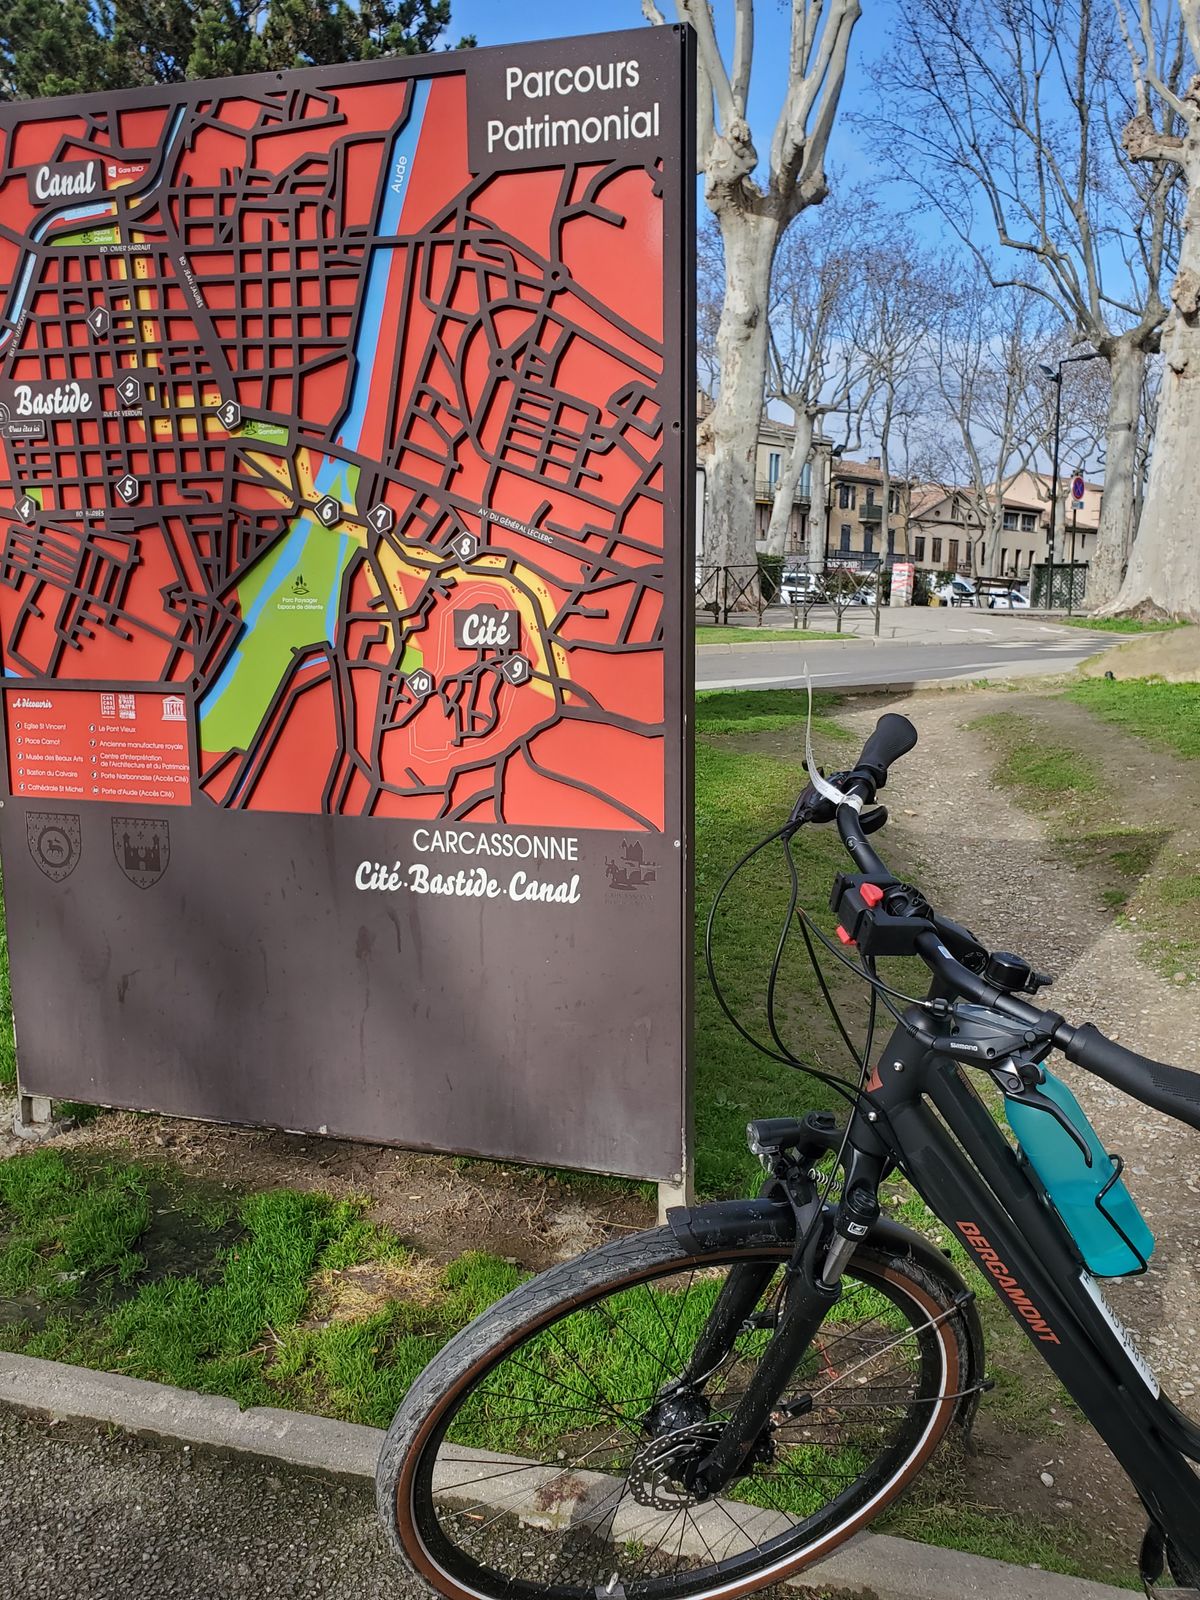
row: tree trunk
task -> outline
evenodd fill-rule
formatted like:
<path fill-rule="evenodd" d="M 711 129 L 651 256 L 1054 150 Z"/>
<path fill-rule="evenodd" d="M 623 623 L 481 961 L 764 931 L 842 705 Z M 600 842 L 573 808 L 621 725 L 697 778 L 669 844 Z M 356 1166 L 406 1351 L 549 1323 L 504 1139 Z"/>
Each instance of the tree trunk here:
<path fill-rule="evenodd" d="M 1124 579 L 1137 527 L 1135 516 L 1137 446 L 1146 358 L 1144 349 L 1124 339 L 1116 340 L 1109 358 L 1111 390 L 1106 433 L 1105 486 L 1101 505 L 1096 553 L 1089 566 L 1087 596 L 1089 612 L 1111 610 Z M 1061 515 L 1055 542 L 1055 561 L 1065 560 L 1066 543 L 1065 515 Z M 1065 498 L 1060 494 L 1055 502 L 1054 513 L 1065 512 Z"/>
<path fill-rule="evenodd" d="M 813 430 L 813 418 L 802 405 L 793 405 L 795 433 L 793 445 L 783 466 L 782 474 L 775 488 L 771 515 L 767 533 L 767 553 L 773 556 L 783 556 L 792 546 L 790 532 L 796 489 L 811 451 Z"/>
<path fill-rule="evenodd" d="M 705 542 L 707 561 L 713 565 L 751 568 L 756 562 L 755 525 L 755 475 L 757 444 L 762 412 L 768 336 L 767 312 L 770 277 L 778 226 L 774 217 L 724 210 L 718 216 L 724 245 L 725 295 L 716 341 L 722 383 L 714 409 L 707 419 L 714 448 L 709 468 Z"/>
<path fill-rule="evenodd" d="M 1162 335 L 1163 370 L 1155 438 L 1142 521 L 1125 578 L 1112 610 L 1128 613 L 1152 611 L 1200 623 L 1200 541 L 1196 534 L 1195 488 L 1197 462 L 1200 458 L 1200 117 L 1192 117 L 1182 154 L 1188 197 L 1177 274 L 1171 293 L 1172 305 Z"/>

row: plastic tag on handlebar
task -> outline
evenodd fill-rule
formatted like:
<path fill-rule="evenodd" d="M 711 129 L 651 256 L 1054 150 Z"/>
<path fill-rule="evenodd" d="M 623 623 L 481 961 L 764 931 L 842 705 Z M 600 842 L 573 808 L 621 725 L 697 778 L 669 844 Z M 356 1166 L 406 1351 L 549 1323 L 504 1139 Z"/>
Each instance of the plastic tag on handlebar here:
<path fill-rule="evenodd" d="M 844 793 L 822 776 L 818 769 L 813 754 L 811 737 L 812 733 L 813 693 L 811 677 L 806 662 L 803 669 L 807 692 L 807 714 L 805 734 L 805 758 L 810 785 L 823 798 L 835 806 L 848 805 L 860 814 L 864 803 L 862 796 Z"/>

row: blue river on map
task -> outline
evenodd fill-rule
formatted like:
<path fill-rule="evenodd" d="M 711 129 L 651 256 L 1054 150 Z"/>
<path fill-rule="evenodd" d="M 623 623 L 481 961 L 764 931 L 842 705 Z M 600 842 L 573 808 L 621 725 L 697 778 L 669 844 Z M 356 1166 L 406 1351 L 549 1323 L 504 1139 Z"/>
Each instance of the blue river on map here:
<path fill-rule="evenodd" d="M 303 572 L 306 547 L 310 539 L 335 537 L 307 509 L 296 517 L 290 531 L 270 555 L 270 575 L 244 620 L 239 642 L 200 704 L 200 721 L 216 706 L 234 677 L 248 666 L 255 624 L 268 604 L 279 598 L 287 582 Z M 395 246 L 378 246 L 372 249 L 354 348 L 354 376 L 347 408 L 336 438 L 350 449 L 357 449 L 365 418 L 373 366 L 372 356 L 379 341 Z M 416 84 L 409 117 L 394 138 L 388 158 L 390 172 L 381 207 L 377 235 L 399 235 L 410 176 L 431 88 L 427 79 Z M 314 481 L 318 498 L 328 494 L 345 504 L 350 497 L 346 463 L 326 455 Z M 325 638 L 332 642 L 336 626 L 339 594 L 337 582 L 331 588 L 325 611 Z M 341 575 L 355 542 L 350 534 L 340 533 L 335 572 Z M 271 699 L 268 685 L 264 685 L 263 710 Z"/>

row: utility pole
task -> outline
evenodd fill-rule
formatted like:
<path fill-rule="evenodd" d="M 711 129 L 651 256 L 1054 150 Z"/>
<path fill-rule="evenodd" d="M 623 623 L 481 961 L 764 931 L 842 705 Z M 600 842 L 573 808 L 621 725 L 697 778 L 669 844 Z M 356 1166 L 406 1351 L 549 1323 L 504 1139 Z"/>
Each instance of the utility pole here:
<path fill-rule="evenodd" d="M 1048 548 L 1047 608 L 1053 608 L 1054 598 L 1053 591 L 1058 511 L 1060 498 L 1059 487 L 1063 367 L 1068 364 L 1101 359 L 1101 352 L 1093 351 L 1060 359 L 1056 367 L 1039 362 L 1040 371 L 1056 388 L 1051 480 L 1051 507 Z"/>

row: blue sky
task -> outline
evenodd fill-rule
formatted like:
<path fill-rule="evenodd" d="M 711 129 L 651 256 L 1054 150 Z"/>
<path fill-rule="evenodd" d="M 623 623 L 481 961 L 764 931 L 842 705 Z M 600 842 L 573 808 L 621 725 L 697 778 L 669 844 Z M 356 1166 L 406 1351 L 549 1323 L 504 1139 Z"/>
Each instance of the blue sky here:
<path fill-rule="evenodd" d="M 505 44 L 529 40 L 646 27 L 638 0 L 515 0 L 452 0 L 451 40 L 474 32 L 480 45 Z M 755 9 L 756 34 L 749 118 L 761 154 L 768 147 L 783 88 L 790 9 L 777 0 L 760 0 Z M 861 19 L 854 32 L 843 110 L 867 109 L 873 95 L 865 66 L 878 49 L 891 6 L 887 0 L 870 0 L 871 15 Z M 844 115 L 835 129 L 829 163 L 849 181 L 863 181 L 875 175 Z M 719 28 L 734 8 L 718 0 L 715 9 Z M 670 18 L 675 14 L 672 0 L 659 0 L 660 9 Z"/>

